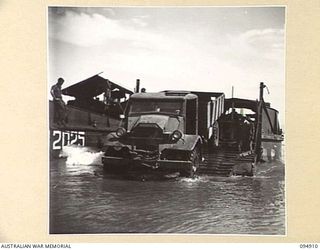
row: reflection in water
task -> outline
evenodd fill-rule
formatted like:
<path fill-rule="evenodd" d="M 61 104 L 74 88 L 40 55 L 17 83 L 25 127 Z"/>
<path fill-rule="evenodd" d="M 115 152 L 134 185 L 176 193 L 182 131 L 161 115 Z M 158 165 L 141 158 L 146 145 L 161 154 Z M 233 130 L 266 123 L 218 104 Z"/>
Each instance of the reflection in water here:
<path fill-rule="evenodd" d="M 199 176 L 193 179 L 179 178 L 162 181 L 140 181 L 123 179 L 105 174 L 99 164 L 90 165 L 85 162 L 76 162 L 80 164 L 70 164 L 70 156 L 66 159 L 55 160 L 51 162 L 50 177 L 50 233 L 149 233 L 244 234 L 281 235 L 285 234 L 284 170 L 284 165 L 280 163 L 275 164 L 266 163 L 259 166 L 255 177 L 219 177 Z M 101 157 L 100 153 L 89 152 L 96 156 L 96 160 Z"/>

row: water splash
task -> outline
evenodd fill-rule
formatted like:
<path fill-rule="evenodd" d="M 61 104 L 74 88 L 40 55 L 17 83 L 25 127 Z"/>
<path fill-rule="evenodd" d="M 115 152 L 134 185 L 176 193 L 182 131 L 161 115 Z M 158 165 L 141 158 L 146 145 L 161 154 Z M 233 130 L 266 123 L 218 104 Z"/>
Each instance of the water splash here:
<path fill-rule="evenodd" d="M 255 177 L 262 178 L 269 178 L 280 177 L 284 178 L 285 172 L 285 164 L 279 161 L 275 161 L 271 163 L 266 163 L 258 164 L 255 175 Z"/>
<path fill-rule="evenodd" d="M 67 159 L 66 164 L 69 165 L 95 165 L 100 166 L 102 165 L 102 161 L 101 159 L 103 155 L 103 151 L 97 151 L 87 147 L 78 146 L 74 145 L 70 145 L 72 146 L 68 146 L 64 147 L 61 153 L 60 157 L 68 158 Z"/>
<path fill-rule="evenodd" d="M 176 179 L 180 182 L 191 183 L 203 182 L 207 182 L 209 181 L 208 176 L 200 176 L 196 175 L 192 178 L 184 177 L 179 177 Z"/>

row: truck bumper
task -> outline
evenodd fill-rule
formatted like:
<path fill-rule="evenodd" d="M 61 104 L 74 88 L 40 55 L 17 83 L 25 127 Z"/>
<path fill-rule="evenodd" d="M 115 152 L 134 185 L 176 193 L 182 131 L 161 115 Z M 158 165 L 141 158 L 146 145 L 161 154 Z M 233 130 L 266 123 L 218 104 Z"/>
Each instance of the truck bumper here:
<path fill-rule="evenodd" d="M 172 172 L 173 171 L 179 171 L 189 169 L 193 166 L 191 161 L 168 160 L 144 161 L 139 159 L 128 159 L 120 157 L 103 156 L 102 158 L 102 162 L 105 168 L 112 167 L 117 168 L 121 168 L 125 167 L 129 169 L 146 169 L 146 168 L 155 170 Z"/>

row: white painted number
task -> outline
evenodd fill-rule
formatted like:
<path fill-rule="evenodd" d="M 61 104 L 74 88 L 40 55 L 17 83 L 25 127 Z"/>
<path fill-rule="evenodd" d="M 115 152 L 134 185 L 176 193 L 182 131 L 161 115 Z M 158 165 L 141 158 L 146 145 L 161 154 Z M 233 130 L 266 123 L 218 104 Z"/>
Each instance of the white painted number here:
<path fill-rule="evenodd" d="M 58 135 L 58 138 L 57 139 L 53 141 L 53 150 L 61 149 L 61 145 L 59 145 L 59 143 L 61 140 L 61 131 L 55 131 L 57 130 L 53 131 L 53 137 L 55 137 L 55 135 Z"/>
<path fill-rule="evenodd" d="M 71 132 L 70 137 L 70 144 L 76 144 L 76 143 L 78 139 L 77 133 Z"/>
<path fill-rule="evenodd" d="M 85 132 L 81 131 L 80 132 L 76 131 L 69 131 L 61 132 L 63 131 L 54 130 L 52 136 L 53 140 L 52 145 L 52 149 L 54 150 L 58 150 L 62 149 L 63 146 L 72 145 L 78 145 L 85 146 Z"/>
<path fill-rule="evenodd" d="M 78 145 L 80 145 L 84 146 L 85 144 L 85 132 L 78 132 L 78 141 L 79 139 Z"/>

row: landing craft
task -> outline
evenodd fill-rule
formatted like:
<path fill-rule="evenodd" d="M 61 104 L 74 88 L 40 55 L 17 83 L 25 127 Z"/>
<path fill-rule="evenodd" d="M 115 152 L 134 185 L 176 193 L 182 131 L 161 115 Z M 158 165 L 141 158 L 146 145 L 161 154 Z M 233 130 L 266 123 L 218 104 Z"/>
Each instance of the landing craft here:
<path fill-rule="evenodd" d="M 133 92 L 113 82 L 98 75 L 95 75 L 91 77 L 62 90 L 63 94 L 73 98 L 73 100 L 69 100 L 66 105 L 67 111 L 66 122 L 65 126 L 58 124 L 54 109 L 54 105 L 52 101 L 49 102 L 50 146 L 50 157 L 59 157 L 63 147 L 70 145 L 87 146 L 96 148 L 101 146 L 101 137 L 117 129 L 120 121 L 120 115 L 123 113 L 129 97 Z"/>
<path fill-rule="evenodd" d="M 236 98 L 225 99 L 224 104 L 224 111 L 217 121 L 215 129 L 214 143 L 208 143 L 204 149 L 204 160 L 202 164 L 203 167 L 199 169 L 199 174 L 209 174 L 225 176 L 232 175 L 253 176 L 258 162 L 265 162 L 267 153 L 268 160 L 279 160 L 281 157 L 283 134 L 279 124 L 278 111 L 270 107 L 270 103 L 265 103 L 263 97 L 263 89 L 267 86 L 260 82 L 260 91 L 259 100 L 252 100 Z M 273 151 L 273 157 L 270 155 Z"/>

